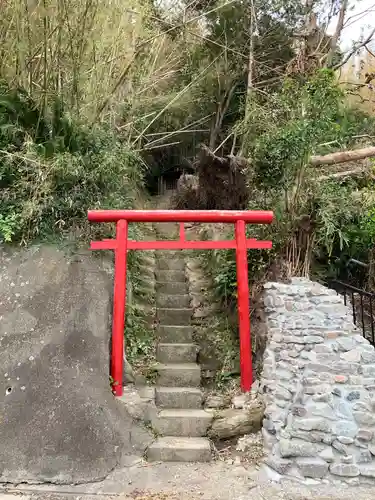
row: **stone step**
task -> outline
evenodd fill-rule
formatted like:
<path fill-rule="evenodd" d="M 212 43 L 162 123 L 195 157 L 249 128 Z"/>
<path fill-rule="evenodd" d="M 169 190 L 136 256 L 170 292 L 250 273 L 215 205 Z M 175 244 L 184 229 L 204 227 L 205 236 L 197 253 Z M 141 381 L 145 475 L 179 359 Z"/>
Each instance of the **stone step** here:
<path fill-rule="evenodd" d="M 155 281 L 155 272 L 154 272 L 153 268 L 148 267 L 144 266 L 140 266 L 140 272 L 143 279 L 151 280 Z"/>
<path fill-rule="evenodd" d="M 190 304 L 190 296 L 187 294 L 164 294 L 158 293 L 156 297 L 156 305 L 160 307 L 167 308 L 188 308 Z"/>
<path fill-rule="evenodd" d="M 183 257 L 179 258 L 179 259 L 175 257 L 167 258 L 161 258 L 157 259 L 157 266 L 158 270 L 184 271 L 185 269 L 185 262 Z"/>
<path fill-rule="evenodd" d="M 197 388 L 187 387 L 156 387 L 155 392 L 155 399 L 156 405 L 162 408 L 177 409 L 201 409 L 202 405 L 203 395 L 201 390 Z"/>
<path fill-rule="evenodd" d="M 158 325 L 158 336 L 161 342 L 168 343 L 192 343 L 193 337 L 192 338 L 193 332 L 193 327 L 189 326 L 173 325 Z"/>
<path fill-rule="evenodd" d="M 184 309 L 172 308 L 157 308 L 156 315 L 158 320 L 160 324 L 169 325 L 186 326 L 190 325 L 193 313 L 193 309 L 182 308 Z"/>
<path fill-rule="evenodd" d="M 166 282 L 158 281 L 160 282 L 156 282 L 156 289 L 158 293 L 165 294 L 171 294 L 169 295 L 177 294 L 181 295 L 183 294 L 187 294 L 189 290 L 188 291 L 188 286 L 187 282 Z"/>
<path fill-rule="evenodd" d="M 150 253 L 151 252 L 146 252 L 141 254 L 141 264 L 142 266 L 153 267 L 156 265 L 156 260 L 154 252 Z"/>
<path fill-rule="evenodd" d="M 162 436 L 175 436 L 198 437 L 205 436 L 213 418 L 213 414 L 201 409 L 162 409 L 152 420 L 152 426 L 157 433 Z"/>
<path fill-rule="evenodd" d="M 155 255 L 156 255 L 157 259 L 174 260 L 185 260 L 186 256 L 186 251 L 182 250 L 158 250 Z"/>
<path fill-rule="evenodd" d="M 172 238 L 176 235 L 178 231 L 178 227 L 177 223 L 170 223 L 165 222 L 163 223 L 156 223 L 154 227 L 158 237 L 161 239 Z"/>
<path fill-rule="evenodd" d="M 169 436 L 165 437 L 160 437 L 148 448 L 147 455 L 148 460 L 153 461 L 178 462 L 209 462 L 211 459 L 211 449 L 209 440 L 207 438 L 191 437 L 174 437 Z"/>
<path fill-rule="evenodd" d="M 168 364 L 156 363 L 155 368 L 158 373 L 157 385 L 171 387 L 185 387 L 189 386 L 194 387 L 199 387 L 201 382 L 201 371 L 199 365 L 194 363 L 188 363 Z"/>
<path fill-rule="evenodd" d="M 160 270 L 156 269 L 155 272 L 156 280 L 160 282 L 164 282 L 185 283 L 186 281 L 186 276 L 184 271 L 174 270 Z"/>
<path fill-rule="evenodd" d="M 163 363 L 195 363 L 197 360 L 197 348 L 196 344 L 192 343 L 159 343 L 157 347 L 156 354 L 156 358 L 158 362 Z"/>

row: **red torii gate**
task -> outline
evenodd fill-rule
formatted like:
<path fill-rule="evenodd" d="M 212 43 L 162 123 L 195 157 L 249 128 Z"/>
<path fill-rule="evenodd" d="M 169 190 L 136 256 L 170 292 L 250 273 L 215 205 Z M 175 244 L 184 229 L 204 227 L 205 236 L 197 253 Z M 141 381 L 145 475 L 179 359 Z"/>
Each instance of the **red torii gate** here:
<path fill-rule="evenodd" d="M 246 224 L 270 224 L 273 219 L 273 211 L 217 211 L 133 210 L 93 210 L 88 212 L 88 220 L 92 222 L 116 222 L 116 239 L 109 239 L 91 242 L 90 249 L 95 250 L 115 250 L 115 261 L 112 338 L 111 373 L 113 394 L 120 397 L 123 392 L 122 378 L 123 374 L 123 357 L 126 292 L 127 250 L 221 249 L 236 249 L 236 256 L 238 295 L 238 309 L 240 344 L 241 387 L 243 392 L 250 391 L 252 383 L 252 358 L 250 328 L 250 318 L 247 249 L 272 249 L 272 242 L 246 238 Z M 132 222 L 146 222 L 150 223 L 171 222 L 180 223 L 180 238 L 175 241 L 138 241 L 128 240 L 128 224 Z M 186 241 L 184 222 L 212 223 L 233 223 L 235 227 L 235 240 L 206 241 Z"/>

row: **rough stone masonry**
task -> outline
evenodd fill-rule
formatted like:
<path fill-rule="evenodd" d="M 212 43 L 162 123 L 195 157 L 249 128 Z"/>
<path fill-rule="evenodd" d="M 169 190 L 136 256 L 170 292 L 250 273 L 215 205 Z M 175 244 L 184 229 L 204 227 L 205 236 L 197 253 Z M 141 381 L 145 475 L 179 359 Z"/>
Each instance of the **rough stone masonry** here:
<path fill-rule="evenodd" d="M 336 292 L 303 278 L 293 278 L 289 284 L 269 283 L 265 285 L 265 309 L 267 317 L 268 341 L 264 359 L 264 367 L 261 384 L 266 406 L 263 430 L 265 447 L 267 455 L 266 464 L 281 474 L 316 479 L 340 479 L 354 485 L 362 480 L 375 481 L 375 350 L 354 326 L 350 310 Z"/>

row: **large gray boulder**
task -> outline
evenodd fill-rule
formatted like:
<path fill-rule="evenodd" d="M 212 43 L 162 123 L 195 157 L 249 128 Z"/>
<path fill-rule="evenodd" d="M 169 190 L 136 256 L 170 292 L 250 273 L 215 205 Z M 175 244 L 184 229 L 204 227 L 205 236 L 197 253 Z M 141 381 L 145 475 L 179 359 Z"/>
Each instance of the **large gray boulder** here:
<path fill-rule="evenodd" d="M 68 256 L 63 250 L 43 246 L 20 250 L 0 248 L 0 482 L 20 483 L 25 482 L 79 483 L 100 480 L 115 468 L 129 461 L 129 456 L 141 455 L 152 439 L 148 431 L 131 417 L 123 403 L 112 396 L 109 384 L 109 348 L 112 282 L 110 263 L 84 252 Z"/>
<path fill-rule="evenodd" d="M 231 409 L 219 410 L 216 415 L 209 432 L 210 437 L 216 439 L 226 439 L 256 432 L 260 430 L 264 413 L 264 407 L 261 399 L 255 399 L 250 401 L 247 407 L 242 409 Z"/>

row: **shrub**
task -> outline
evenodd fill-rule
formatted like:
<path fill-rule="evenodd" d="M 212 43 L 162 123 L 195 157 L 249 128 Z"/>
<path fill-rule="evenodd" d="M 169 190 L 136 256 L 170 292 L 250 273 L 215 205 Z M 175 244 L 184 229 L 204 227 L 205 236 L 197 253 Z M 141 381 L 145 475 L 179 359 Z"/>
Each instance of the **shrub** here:
<path fill-rule="evenodd" d="M 132 208 L 136 192 L 143 184 L 143 164 L 139 156 L 109 131 L 99 127 L 89 129 L 81 124 L 71 122 L 56 105 L 49 120 L 40 118 L 42 114 L 23 90 L 12 91 L 3 85 L 0 89 L 0 183 L 1 196 L 0 201 L 0 238 L 6 241 L 20 241 L 27 242 L 39 237 L 45 237 L 52 234 L 63 234 L 84 223 L 88 209 L 103 208 Z"/>

